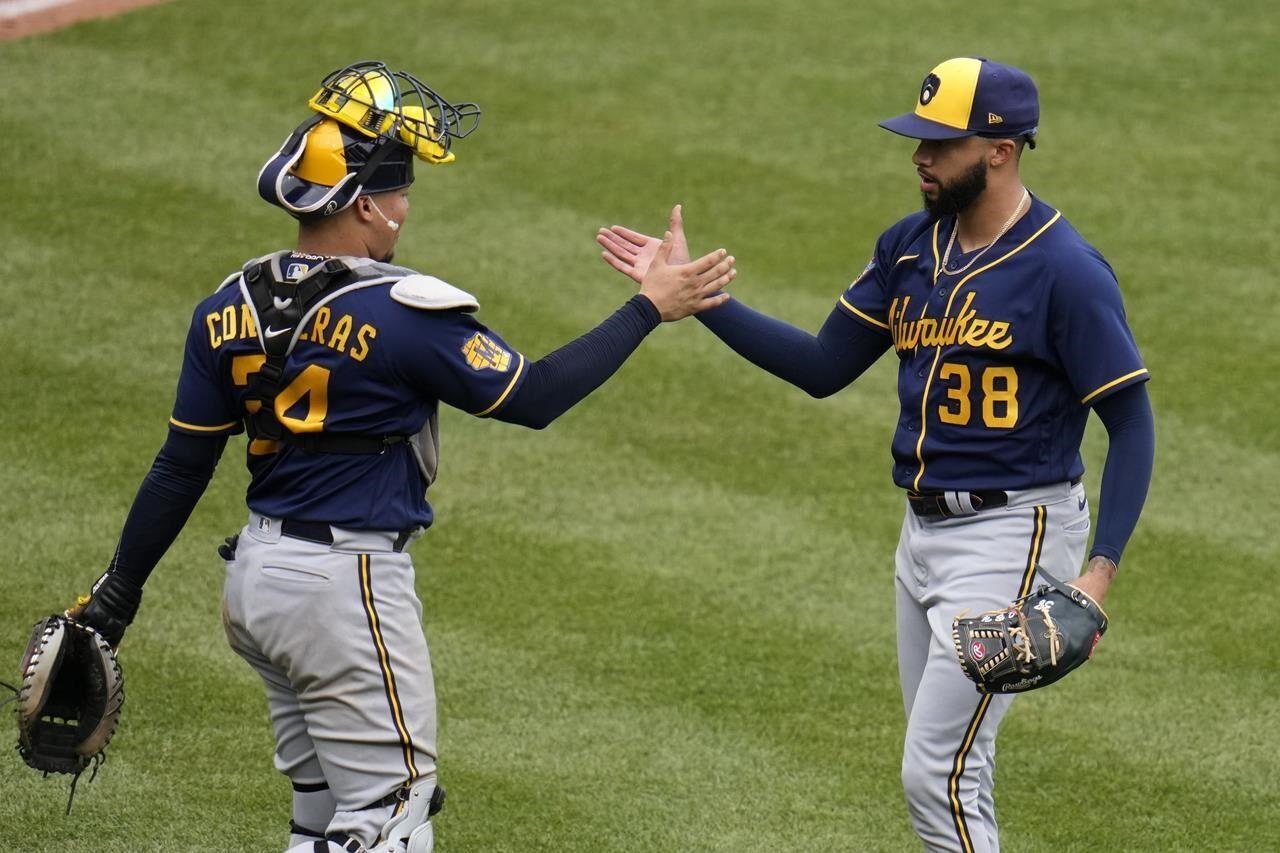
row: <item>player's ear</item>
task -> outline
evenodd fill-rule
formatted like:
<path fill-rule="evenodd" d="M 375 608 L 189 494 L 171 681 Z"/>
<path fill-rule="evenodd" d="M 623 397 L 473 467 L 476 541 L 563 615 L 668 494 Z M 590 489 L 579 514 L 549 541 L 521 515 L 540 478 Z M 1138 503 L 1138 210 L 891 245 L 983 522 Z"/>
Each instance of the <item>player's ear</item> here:
<path fill-rule="evenodd" d="M 988 163 L 990 167 L 1000 167 L 1016 160 L 1017 147 L 1013 139 L 992 139 L 993 144 L 989 154 Z"/>
<path fill-rule="evenodd" d="M 351 207 L 357 218 L 362 222 L 371 222 L 374 218 L 374 213 L 372 204 L 369 198 L 365 195 L 361 195 L 356 198 Z"/>

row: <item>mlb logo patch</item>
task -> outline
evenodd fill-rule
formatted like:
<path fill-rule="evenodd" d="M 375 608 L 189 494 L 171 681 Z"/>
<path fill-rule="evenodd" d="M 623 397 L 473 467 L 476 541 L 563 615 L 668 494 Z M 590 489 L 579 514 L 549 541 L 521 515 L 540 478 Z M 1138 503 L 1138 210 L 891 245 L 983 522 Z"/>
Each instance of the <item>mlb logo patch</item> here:
<path fill-rule="evenodd" d="M 873 255 L 859 275 L 854 279 L 850 286 L 851 287 L 861 281 L 872 271 L 876 268 L 876 261 L 874 255 Z"/>
<path fill-rule="evenodd" d="M 287 269 L 286 274 L 286 279 L 290 281 L 294 281 L 300 278 L 308 272 L 309 268 L 306 264 L 298 263 L 291 263 Z"/>

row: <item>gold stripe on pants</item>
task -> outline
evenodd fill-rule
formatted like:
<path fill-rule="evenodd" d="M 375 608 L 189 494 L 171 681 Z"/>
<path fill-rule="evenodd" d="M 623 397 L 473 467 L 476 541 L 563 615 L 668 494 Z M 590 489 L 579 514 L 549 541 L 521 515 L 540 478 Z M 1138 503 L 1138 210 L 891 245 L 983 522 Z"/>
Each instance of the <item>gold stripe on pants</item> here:
<path fill-rule="evenodd" d="M 418 774 L 414 758 L 414 746 L 405 723 L 394 674 L 390 665 L 389 655 L 383 639 L 379 620 L 373 596 L 369 554 L 359 554 L 358 558 L 360 582 L 364 607 L 371 636 L 377 650 L 385 690 L 394 723 L 404 754 L 405 765 L 409 775 L 410 782 L 417 778 Z"/>

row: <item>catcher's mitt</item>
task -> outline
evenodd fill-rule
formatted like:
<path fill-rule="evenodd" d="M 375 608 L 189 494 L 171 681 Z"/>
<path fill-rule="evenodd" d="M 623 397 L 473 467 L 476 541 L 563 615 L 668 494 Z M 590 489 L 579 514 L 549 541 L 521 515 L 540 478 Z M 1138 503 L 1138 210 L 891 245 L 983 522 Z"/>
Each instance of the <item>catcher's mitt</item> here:
<path fill-rule="evenodd" d="M 117 726 L 124 697 L 122 673 L 116 656 L 101 635 L 89 627 L 60 615 L 52 615 L 37 622 L 21 664 L 21 681 L 16 701 L 19 733 L 18 750 L 28 765 L 42 772 L 69 773 L 77 777 L 95 760 L 99 761 Z"/>
<path fill-rule="evenodd" d="M 1049 583 L 1002 609 L 967 618 L 962 614 L 953 620 L 952 635 L 959 661 L 966 675 L 975 682 L 980 693 L 1016 693 L 1044 687 L 1060 679 L 1088 659 L 1108 626 L 1106 614 L 1087 594 L 1056 579 L 1042 569 L 1036 569 Z"/>

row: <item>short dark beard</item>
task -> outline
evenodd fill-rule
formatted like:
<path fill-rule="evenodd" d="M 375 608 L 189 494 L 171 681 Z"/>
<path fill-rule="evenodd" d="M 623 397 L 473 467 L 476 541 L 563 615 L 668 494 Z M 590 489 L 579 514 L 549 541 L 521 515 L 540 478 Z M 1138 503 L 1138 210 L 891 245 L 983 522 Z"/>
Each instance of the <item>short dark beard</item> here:
<path fill-rule="evenodd" d="M 945 185 L 940 184 L 936 198 L 932 199 L 922 193 L 924 208 L 932 218 L 937 219 L 946 216 L 958 214 L 972 204 L 987 189 L 987 164 L 985 160 L 980 160 L 949 184 Z"/>

